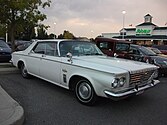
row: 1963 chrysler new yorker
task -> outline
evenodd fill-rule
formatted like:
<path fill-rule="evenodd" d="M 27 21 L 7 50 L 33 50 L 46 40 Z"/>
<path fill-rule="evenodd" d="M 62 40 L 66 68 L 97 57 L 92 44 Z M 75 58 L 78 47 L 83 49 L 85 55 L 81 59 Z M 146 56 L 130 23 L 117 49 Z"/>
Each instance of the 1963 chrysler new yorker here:
<path fill-rule="evenodd" d="M 109 98 L 114 100 L 118 100 L 132 95 L 137 95 L 141 93 L 145 90 L 154 86 L 160 81 L 154 79 L 157 74 L 157 67 L 153 65 L 144 63 L 111 57 L 108 57 L 103 54 L 94 43 L 88 41 L 74 40 L 39 40 L 32 43 L 26 50 L 18 52 L 14 52 L 12 55 L 12 63 L 21 70 L 21 73 L 24 78 L 28 78 L 30 74 L 60 86 L 74 91 L 77 99 L 81 103 L 86 105 L 90 105 L 94 104 L 98 96 Z"/>

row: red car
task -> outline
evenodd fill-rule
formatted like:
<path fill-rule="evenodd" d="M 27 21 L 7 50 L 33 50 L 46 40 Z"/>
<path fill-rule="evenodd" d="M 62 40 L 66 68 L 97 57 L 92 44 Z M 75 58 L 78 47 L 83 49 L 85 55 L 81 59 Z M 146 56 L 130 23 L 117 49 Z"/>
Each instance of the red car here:
<path fill-rule="evenodd" d="M 115 56 L 121 58 L 126 58 L 127 56 L 127 52 L 129 51 L 130 47 L 130 42 L 120 39 L 108 38 L 101 37 L 97 37 L 95 40 L 96 44 L 100 49 L 103 53 L 109 56 Z"/>

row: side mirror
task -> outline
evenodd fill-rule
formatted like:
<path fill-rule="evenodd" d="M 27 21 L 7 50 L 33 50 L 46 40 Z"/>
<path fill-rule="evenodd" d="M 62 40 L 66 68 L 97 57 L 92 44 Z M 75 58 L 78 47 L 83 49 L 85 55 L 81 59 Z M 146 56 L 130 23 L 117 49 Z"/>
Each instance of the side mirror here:
<path fill-rule="evenodd" d="M 72 53 L 68 52 L 66 55 L 68 59 L 69 57 L 68 61 L 71 62 L 72 62 Z"/>

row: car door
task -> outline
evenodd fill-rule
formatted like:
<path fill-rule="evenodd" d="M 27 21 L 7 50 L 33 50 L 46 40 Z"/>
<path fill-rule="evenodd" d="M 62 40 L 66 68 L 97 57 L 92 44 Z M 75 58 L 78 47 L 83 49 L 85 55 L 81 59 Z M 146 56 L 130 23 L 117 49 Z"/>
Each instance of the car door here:
<path fill-rule="evenodd" d="M 43 78 L 55 83 L 59 84 L 61 83 L 60 81 L 60 77 L 61 63 L 61 59 L 58 55 L 57 44 L 57 42 L 48 42 L 50 41 L 44 43 L 45 45 L 45 52 L 46 53 L 42 54 L 41 59 L 39 73 L 40 71 L 40 76 Z"/>
<path fill-rule="evenodd" d="M 26 65 L 29 73 L 37 76 L 40 76 L 40 72 L 39 71 L 41 63 L 41 58 L 42 56 L 45 52 L 45 44 L 40 42 L 38 42 L 28 54 L 28 56 L 26 58 Z"/>

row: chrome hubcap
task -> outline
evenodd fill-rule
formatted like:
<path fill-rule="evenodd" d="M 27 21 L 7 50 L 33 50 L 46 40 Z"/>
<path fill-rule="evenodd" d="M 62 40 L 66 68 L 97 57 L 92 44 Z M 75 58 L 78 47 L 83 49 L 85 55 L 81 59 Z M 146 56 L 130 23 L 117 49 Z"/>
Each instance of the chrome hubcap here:
<path fill-rule="evenodd" d="M 80 84 L 79 89 L 78 87 L 80 97 L 86 100 L 87 99 L 89 99 L 91 95 L 91 89 L 90 85 L 85 82 L 84 82 Z"/>
<path fill-rule="evenodd" d="M 26 75 L 27 73 L 27 68 L 26 70 L 25 65 L 22 70 L 23 75 Z"/>

